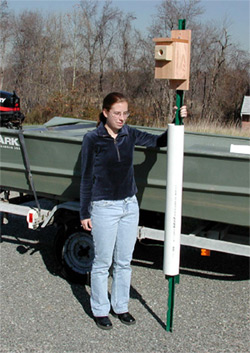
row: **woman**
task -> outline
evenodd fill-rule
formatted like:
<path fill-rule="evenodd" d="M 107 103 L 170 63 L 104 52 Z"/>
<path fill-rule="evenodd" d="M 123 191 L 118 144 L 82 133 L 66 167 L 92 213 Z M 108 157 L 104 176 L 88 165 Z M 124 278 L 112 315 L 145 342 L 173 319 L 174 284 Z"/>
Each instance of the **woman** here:
<path fill-rule="evenodd" d="M 108 316 L 112 306 L 113 315 L 119 318 L 123 324 L 131 325 L 135 323 L 135 319 L 128 311 L 131 275 L 131 269 L 130 265 L 136 240 L 139 215 L 139 209 L 136 197 L 137 189 L 134 178 L 133 161 L 133 153 L 135 145 L 150 147 L 167 146 L 167 130 L 161 135 L 155 135 L 140 131 L 125 124 L 129 115 L 128 102 L 124 95 L 116 91 L 107 95 L 104 99 L 102 112 L 100 116 L 100 124 L 96 129 L 87 133 L 84 137 L 82 147 L 82 172 L 80 192 L 80 217 L 83 230 L 92 231 L 95 253 L 91 274 L 91 307 L 97 326 L 103 329 L 112 329 L 112 324 Z M 111 292 L 111 304 L 108 297 L 108 274 L 113 261 L 113 278 Z M 181 109 L 181 116 L 186 117 L 187 113 L 185 105 Z"/>

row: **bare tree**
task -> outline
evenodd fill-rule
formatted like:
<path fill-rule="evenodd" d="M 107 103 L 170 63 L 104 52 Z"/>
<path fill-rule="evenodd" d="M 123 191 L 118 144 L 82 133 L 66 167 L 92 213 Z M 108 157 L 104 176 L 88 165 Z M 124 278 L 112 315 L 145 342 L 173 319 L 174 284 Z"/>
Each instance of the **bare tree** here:
<path fill-rule="evenodd" d="M 8 51 L 7 48 L 10 41 L 11 35 L 11 28 L 10 24 L 11 20 L 11 15 L 8 9 L 8 5 L 6 0 L 0 0 L 0 19 L 1 17 L 0 26 L 0 89 L 3 89 L 5 81 L 5 73 L 7 54 Z"/>
<path fill-rule="evenodd" d="M 51 55 L 47 57 L 49 62 L 50 62 L 53 69 L 50 73 L 53 83 L 54 87 L 58 87 L 60 94 L 62 94 L 65 83 L 64 82 L 64 65 L 63 63 L 65 59 L 65 52 L 67 48 L 65 37 L 64 25 L 65 25 L 63 16 L 60 14 L 56 16 L 54 14 L 49 18 L 46 24 L 46 31 L 51 41 L 50 45 L 51 49 Z"/>
<path fill-rule="evenodd" d="M 26 98 L 27 109 L 30 104 L 30 100 L 36 95 L 35 93 L 40 85 L 42 84 L 42 79 L 44 68 L 44 62 L 45 50 L 42 51 L 41 44 L 44 40 L 42 35 L 43 31 L 43 17 L 37 13 L 24 11 L 19 17 L 16 17 L 13 27 L 14 34 L 13 51 L 16 54 L 12 56 L 13 77 L 15 77 L 14 85 L 23 91 Z M 38 75 L 40 79 L 37 79 Z M 23 104 L 25 104 L 24 100 Z"/>
<path fill-rule="evenodd" d="M 100 92 L 104 91 L 103 90 L 103 82 L 104 70 L 106 59 L 111 55 L 113 45 L 117 37 L 118 29 L 120 25 L 120 18 L 122 17 L 122 13 L 116 9 L 111 7 L 111 1 L 106 1 L 102 9 L 100 18 L 99 27 L 100 28 L 98 38 L 99 36 L 99 54 L 100 62 L 99 66 L 100 70 L 99 83 Z"/>
<path fill-rule="evenodd" d="M 132 22 L 136 19 L 134 15 L 130 13 L 126 14 L 126 15 L 122 16 L 119 22 L 119 28 L 117 42 L 117 50 L 118 54 L 117 57 L 119 68 L 121 72 L 120 84 L 122 89 L 126 92 L 128 90 L 128 86 L 130 79 L 129 73 L 132 71 L 135 66 L 137 55 L 137 44 L 135 32 L 132 26 Z"/>
<path fill-rule="evenodd" d="M 157 7 L 157 13 L 153 19 L 153 24 L 150 29 L 153 36 L 165 37 L 169 35 L 171 30 L 178 28 L 178 19 L 186 19 L 189 29 L 200 14 L 201 15 L 204 11 L 200 5 L 201 1 L 199 0 L 186 0 L 182 1 L 168 0 L 163 0 Z"/>
<path fill-rule="evenodd" d="M 80 40 L 82 29 L 83 24 L 82 23 L 82 17 L 79 12 L 80 8 L 80 5 L 75 5 L 72 12 L 66 14 L 66 24 L 65 29 L 67 48 L 67 54 L 65 58 L 66 63 L 65 63 L 67 67 L 71 67 L 72 74 L 71 85 L 71 90 L 74 91 L 76 87 L 76 81 L 79 76 L 82 75 L 83 65 L 81 65 L 83 60 L 83 54 L 84 50 L 82 44 Z M 78 69 L 81 67 L 81 70 Z"/>
<path fill-rule="evenodd" d="M 240 113 L 244 95 L 249 95 L 250 91 L 249 78 L 249 58 L 247 52 L 237 49 L 234 45 L 228 47 L 226 59 L 226 63 L 224 69 L 223 74 L 220 78 L 219 84 L 219 88 L 216 95 L 217 97 L 217 105 L 219 109 L 220 113 L 220 119 L 223 123 L 227 125 L 232 123 L 238 126 L 241 126 Z"/>
<path fill-rule="evenodd" d="M 13 47 L 12 64 L 12 76 L 14 79 L 13 85 L 21 91 L 24 98 L 22 102 L 23 107 L 29 112 L 36 106 L 41 105 L 45 105 L 53 91 L 60 91 L 62 88 L 62 75 L 61 71 L 62 49 L 62 24 L 60 18 L 58 19 L 53 15 L 47 16 L 46 18 L 37 12 L 25 11 L 15 19 L 13 26 L 14 36 Z"/>
<path fill-rule="evenodd" d="M 230 44 L 229 41 L 229 36 L 226 28 L 223 28 L 221 32 L 217 29 L 212 30 L 213 35 L 209 39 L 209 46 L 205 53 L 206 64 L 206 68 L 203 72 L 204 77 L 203 84 L 203 93 L 202 106 L 201 117 L 211 120 L 218 119 L 218 105 L 216 109 L 217 98 L 216 100 L 217 93 L 220 88 L 220 81 L 223 76 L 225 72 L 225 65 L 227 50 Z M 206 36 L 207 38 L 207 31 Z M 207 55 L 210 54 L 210 56 Z"/>
<path fill-rule="evenodd" d="M 98 1 L 82 0 L 81 3 L 81 8 L 82 22 L 83 24 L 81 36 L 82 38 L 82 44 L 87 53 L 86 59 L 88 64 L 88 70 L 91 75 L 94 69 L 94 64 L 97 67 L 102 69 L 103 63 L 107 56 L 114 39 L 114 36 L 117 31 L 117 27 L 120 14 L 120 11 L 112 7 L 112 3 L 110 0 L 106 0 L 101 9 L 99 7 L 100 3 Z"/>

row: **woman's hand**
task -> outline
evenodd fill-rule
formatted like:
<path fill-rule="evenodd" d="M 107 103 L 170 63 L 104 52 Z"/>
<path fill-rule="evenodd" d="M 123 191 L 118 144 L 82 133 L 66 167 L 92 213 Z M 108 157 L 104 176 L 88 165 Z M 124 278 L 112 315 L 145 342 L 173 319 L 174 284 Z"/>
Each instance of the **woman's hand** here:
<path fill-rule="evenodd" d="M 187 118 L 187 109 L 186 105 L 183 105 L 180 109 L 180 114 L 181 118 Z M 178 108 L 176 105 L 174 108 L 174 117 L 176 113 L 176 111 Z"/>
<path fill-rule="evenodd" d="M 81 219 L 81 224 L 84 230 L 91 231 L 92 227 L 92 223 L 90 218 L 82 220 Z"/>
<path fill-rule="evenodd" d="M 181 107 L 180 110 L 180 114 L 181 118 L 187 118 L 187 109 L 186 105 L 185 105 Z"/>

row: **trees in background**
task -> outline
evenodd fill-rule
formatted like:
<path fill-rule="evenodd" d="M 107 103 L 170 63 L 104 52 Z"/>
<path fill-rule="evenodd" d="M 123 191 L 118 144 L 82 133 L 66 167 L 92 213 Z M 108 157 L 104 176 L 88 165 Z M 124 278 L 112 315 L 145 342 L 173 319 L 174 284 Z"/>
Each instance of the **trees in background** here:
<path fill-rule="evenodd" d="M 11 37 L 11 26 L 10 28 L 9 24 L 11 21 L 11 16 L 8 10 L 8 5 L 6 0 L 1 0 L 0 5 L 0 19 L 1 17 L 0 26 L 0 86 L 1 90 L 4 84 L 4 79 L 6 75 L 5 70 L 7 65 L 8 47 L 9 42 Z"/>
<path fill-rule="evenodd" d="M 14 16 L 8 9 L 7 0 L 0 0 L 0 13 L 1 17 L 0 30 L 0 88 L 11 91 L 15 89 L 20 97 L 27 122 L 43 122 L 56 115 L 96 119 L 104 96 L 108 92 L 116 90 L 124 92 L 130 99 L 131 123 L 160 126 L 167 123 L 171 118 L 175 92 L 169 89 L 167 80 L 154 80 L 154 48 L 153 37 L 170 37 L 170 31 L 177 28 L 179 18 L 186 18 L 187 23 L 186 27 L 192 29 L 191 73 L 190 90 L 186 92 L 186 101 L 193 120 L 198 121 L 206 120 L 218 121 L 222 124 L 236 123 L 240 116 L 240 109 L 243 97 L 249 90 L 249 60 L 247 53 L 238 49 L 231 43 L 227 24 L 223 23 L 220 27 L 210 24 L 199 24 L 199 17 L 203 12 L 200 0 L 191 0 L 182 2 L 171 0 L 165 0 L 157 7 L 154 19 L 144 34 L 134 28 L 135 16 L 131 13 L 125 13 L 116 8 L 111 1 L 83 0 L 73 7 L 71 13 L 46 15 L 32 11 L 26 11 Z"/>

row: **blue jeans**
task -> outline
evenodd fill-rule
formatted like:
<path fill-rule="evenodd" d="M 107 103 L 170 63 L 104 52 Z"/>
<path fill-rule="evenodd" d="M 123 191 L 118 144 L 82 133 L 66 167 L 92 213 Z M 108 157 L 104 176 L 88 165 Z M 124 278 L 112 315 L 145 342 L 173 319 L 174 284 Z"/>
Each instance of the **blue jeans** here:
<path fill-rule="evenodd" d="M 136 195 L 123 200 L 111 201 L 93 201 L 91 213 L 92 231 L 95 253 L 91 274 L 91 299 L 90 297 L 91 308 L 94 316 L 107 316 L 110 311 L 110 302 L 108 296 L 108 282 L 109 270 L 113 261 L 113 278 L 111 290 L 111 305 L 116 314 L 120 314 L 128 311 L 128 305 L 130 294 L 131 270 L 130 264 L 137 236 L 137 230 L 139 218 L 139 209 Z"/>

